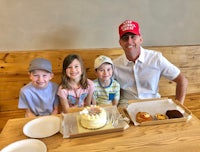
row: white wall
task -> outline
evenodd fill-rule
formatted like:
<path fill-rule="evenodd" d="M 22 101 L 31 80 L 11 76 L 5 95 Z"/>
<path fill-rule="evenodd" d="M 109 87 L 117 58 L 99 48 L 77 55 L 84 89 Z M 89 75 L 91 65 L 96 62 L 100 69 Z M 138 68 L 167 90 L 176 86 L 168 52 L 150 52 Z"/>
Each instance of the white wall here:
<path fill-rule="evenodd" d="M 97 48 L 110 48 L 119 47 L 118 40 L 118 25 L 126 19 L 132 19 L 138 21 L 141 27 L 141 31 L 144 39 L 143 45 L 185 45 L 200 44 L 200 34 L 199 30 L 200 26 L 200 1 L 198 0 L 0 0 L 0 51 L 9 50 L 49 49 Z"/>

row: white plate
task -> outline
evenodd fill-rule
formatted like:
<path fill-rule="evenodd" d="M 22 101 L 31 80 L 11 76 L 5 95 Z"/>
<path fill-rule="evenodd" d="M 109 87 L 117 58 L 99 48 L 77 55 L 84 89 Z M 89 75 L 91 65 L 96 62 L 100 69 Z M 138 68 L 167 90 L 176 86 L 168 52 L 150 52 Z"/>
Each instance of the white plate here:
<path fill-rule="evenodd" d="M 43 138 L 51 136 L 57 133 L 60 129 L 60 118 L 56 116 L 44 116 L 37 118 L 33 120 L 32 120 L 26 124 L 25 125 L 23 128 L 23 132 L 26 136 L 34 138 Z"/>
<path fill-rule="evenodd" d="M 7 146 L 0 151 L 2 152 L 47 152 L 47 148 L 45 144 L 41 141 L 36 139 L 27 139 L 23 140 L 17 141 Z"/>

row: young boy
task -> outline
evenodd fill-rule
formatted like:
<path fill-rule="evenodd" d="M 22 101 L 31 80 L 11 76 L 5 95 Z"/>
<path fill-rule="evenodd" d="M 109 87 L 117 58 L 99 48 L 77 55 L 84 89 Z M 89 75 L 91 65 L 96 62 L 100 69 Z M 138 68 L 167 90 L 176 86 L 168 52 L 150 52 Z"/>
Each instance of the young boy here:
<path fill-rule="evenodd" d="M 109 57 L 101 55 L 97 58 L 96 58 L 94 63 L 95 73 L 98 79 L 94 80 L 95 89 L 94 92 L 94 100 L 95 100 L 97 105 L 118 105 L 118 102 L 120 98 L 120 87 L 119 83 L 112 78 L 113 74 L 113 63 L 111 59 Z"/>
<path fill-rule="evenodd" d="M 50 81 L 53 77 L 52 68 L 51 62 L 43 58 L 36 58 L 30 62 L 29 69 L 29 76 L 31 80 L 32 81 L 22 88 L 21 87 L 19 98 L 18 108 L 21 109 L 26 109 L 26 112 L 25 117 L 43 116 L 46 115 L 57 114 L 58 112 L 58 99 L 59 99 L 57 95 L 58 86 L 57 84 Z"/>

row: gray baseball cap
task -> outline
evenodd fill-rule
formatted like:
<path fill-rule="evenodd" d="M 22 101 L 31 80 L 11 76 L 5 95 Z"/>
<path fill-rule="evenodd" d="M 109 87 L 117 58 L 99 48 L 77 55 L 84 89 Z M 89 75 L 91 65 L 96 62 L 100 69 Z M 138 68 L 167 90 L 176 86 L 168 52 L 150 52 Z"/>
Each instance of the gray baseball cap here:
<path fill-rule="evenodd" d="M 30 62 L 29 67 L 29 72 L 33 71 L 34 70 L 44 70 L 49 72 L 52 73 L 52 65 L 50 61 L 46 59 L 42 58 L 38 58 L 34 59 Z"/>

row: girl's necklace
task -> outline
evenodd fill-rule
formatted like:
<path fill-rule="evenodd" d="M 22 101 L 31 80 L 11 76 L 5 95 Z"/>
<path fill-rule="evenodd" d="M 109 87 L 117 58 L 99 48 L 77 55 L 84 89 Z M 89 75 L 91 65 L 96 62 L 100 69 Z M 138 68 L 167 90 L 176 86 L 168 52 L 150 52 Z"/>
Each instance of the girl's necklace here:
<path fill-rule="evenodd" d="M 78 96 L 77 90 L 80 88 L 73 88 L 74 93 L 76 98 L 80 98 Z"/>
<path fill-rule="evenodd" d="M 80 96 L 80 92 L 79 94 L 77 93 L 79 90 L 80 86 L 76 88 L 73 88 L 73 89 L 75 96 L 76 101 L 75 105 L 78 105 Z"/>
<path fill-rule="evenodd" d="M 78 105 L 79 103 L 80 93 L 79 94 L 76 92 L 81 92 L 79 90 L 79 88 L 82 86 L 80 84 L 75 82 L 71 82 L 70 84 L 74 93 L 75 97 L 75 101 L 74 105 Z"/>

